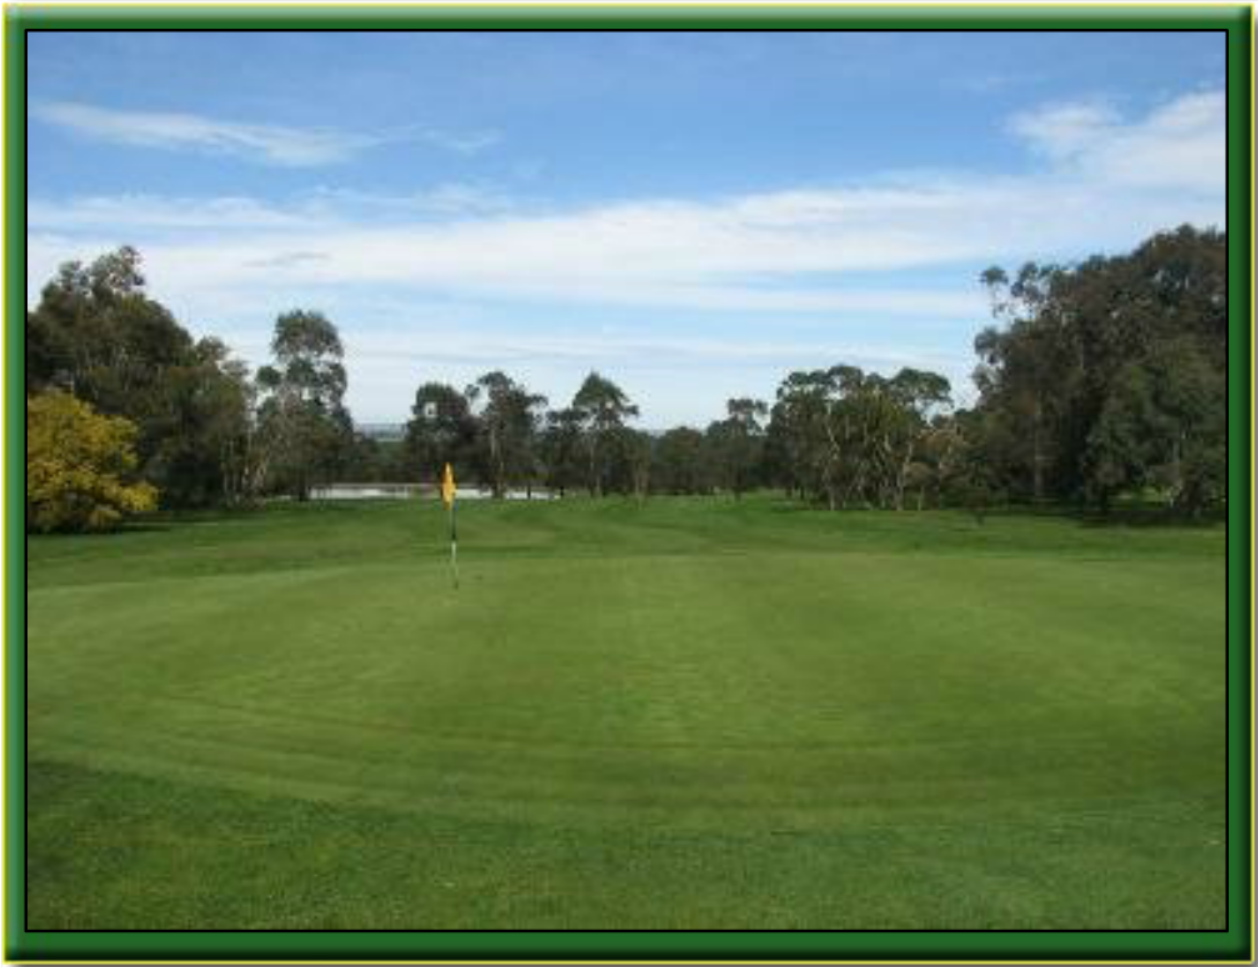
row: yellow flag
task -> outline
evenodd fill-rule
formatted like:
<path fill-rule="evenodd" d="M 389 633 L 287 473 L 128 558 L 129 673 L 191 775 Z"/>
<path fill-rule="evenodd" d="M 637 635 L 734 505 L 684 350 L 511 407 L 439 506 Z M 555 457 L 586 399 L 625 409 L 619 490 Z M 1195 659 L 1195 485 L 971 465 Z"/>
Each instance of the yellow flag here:
<path fill-rule="evenodd" d="M 446 462 L 442 483 L 442 499 L 447 507 L 451 507 L 454 501 L 456 492 L 456 487 L 451 465 Z"/>

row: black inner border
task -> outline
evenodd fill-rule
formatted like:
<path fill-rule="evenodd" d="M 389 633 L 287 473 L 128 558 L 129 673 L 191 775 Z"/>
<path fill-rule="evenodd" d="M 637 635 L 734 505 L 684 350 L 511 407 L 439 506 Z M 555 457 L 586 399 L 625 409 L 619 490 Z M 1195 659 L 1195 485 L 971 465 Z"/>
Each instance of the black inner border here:
<path fill-rule="evenodd" d="M 41 32 L 128 33 L 585 33 L 1028 33 L 1055 32 L 1086 33 L 1221 33 L 1224 45 L 1224 98 L 1230 98 L 1230 32 L 1225 28 L 1161 27 L 1101 28 L 1003 27 L 922 28 L 818 27 L 726 27 L 700 28 L 636 27 L 579 28 L 549 27 L 317 28 L 88 27 L 24 27 L 9 25 L 22 32 L 24 82 L 22 118 L 25 131 L 24 147 L 22 226 L 24 239 L 29 237 L 29 50 L 28 35 Z M 746 934 L 947 934 L 968 933 L 1030 935 L 1064 933 L 1097 934 L 1227 934 L 1231 925 L 1231 861 L 1229 843 L 1231 832 L 1231 683 L 1228 674 L 1231 642 L 1230 527 L 1225 525 L 1225 637 L 1224 660 L 1225 700 L 1225 871 L 1225 926 L 1219 929 L 1161 928 L 1120 929 L 1116 928 L 1068 929 L 1029 928 L 864 929 L 702 928 L 687 930 L 587 928 L 559 931 L 571 934 L 673 934 L 681 933 Z M 87 928 L 31 931 L 28 921 L 29 911 L 22 895 L 23 927 L 27 934 L 227 934 L 245 937 L 262 934 L 528 934 L 557 932 L 546 928 L 490 928 L 471 930 L 444 928 L 231 929 L 227 928 L 159 929 Z M 29 735 L 23 728 L 24 814 L 23 883 L 28 881 L 30 856 L 27 828 L 30 791 L 28 771 Z M 1229 211 L 1231 184 L 1231 123 L 1225 123 L 1225 211 Z M 22 663 L 27 695 L 29 688 L 28 631 L 23 619 Z M 24 534 L 24 605 L 29 603 L 29 550 Z M 444 954 L 440 959 L 452 962 L 477 959 L 473 953 Z M 1225 440 L 1230 440 L 1230 410 L 1225 404 Z M 860 958 L 872 961 L 897 959 L 890 953 Z M 1230 265 L 1232 238 L 1228 227 L 1226 264 Z M 21 283 L 24 305 L 29 297 L 25 273 Z M 406 960 L 406 955 L 391 954 L 373 959 Z M 25 385 L 25 335 L 22 329 L 23 381 Z M 787 960 L 827 959 L 795 954 Z M 1231 312 L 1240 310 L 1229 306 L 1228 338 L 1231 334 Z M 686 959 L 651 956 L 636 960 Z M 538 959 L 581 959 L 579 954 L 566 957 Z M 248 960 L 257 958 L 235 956 L 222 959 Z M 25 500 L 25 476 L 20 487 Z M 1226 385 L 1227 400 L 1233 387 Z"/>

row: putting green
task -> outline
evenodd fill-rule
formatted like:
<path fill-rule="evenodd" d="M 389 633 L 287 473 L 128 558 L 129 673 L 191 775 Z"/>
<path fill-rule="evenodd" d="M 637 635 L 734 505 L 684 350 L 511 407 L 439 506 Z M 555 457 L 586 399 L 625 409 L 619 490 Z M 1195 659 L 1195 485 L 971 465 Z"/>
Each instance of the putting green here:
<path fill-rule="evenodd" d="M 741 502 L 668 500 L 462 506 L 462 587 L 451 587 L 440 507 L 407 503 L 293 507 L 105 537 L 29 541 L 30 927 L 1221 927 L 1224 919 L 1224 567 L 1222 530 L 1087 528 L 1067 519 L 995 516 L 982 526 L 963 514 L 826 513 L 762 497 Z"/>

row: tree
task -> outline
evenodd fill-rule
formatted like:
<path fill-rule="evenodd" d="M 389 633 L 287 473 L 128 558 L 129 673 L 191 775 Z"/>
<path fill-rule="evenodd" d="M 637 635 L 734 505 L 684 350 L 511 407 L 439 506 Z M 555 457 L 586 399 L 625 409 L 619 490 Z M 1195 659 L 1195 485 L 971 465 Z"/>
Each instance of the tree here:
<path fill-rule="evenodd" d="M 587 482 L 591 495 L 601 497 L 604 492 L 612 445 L 616 434 L 624 425 L 624 420 L 638 416 L 638 408 L 630 402 L 626 394 L 614 383 L 592 371 L 586 378 L 573 399 L 572 408 L 579 416 L 586 459 Z"/>
<path fill-rule="evenodd" d="M 125 246 L 88 264 L 67 262 L 44 288 L 39 306 L 26 317 L 28 391 L 56 387 L 70 392 L 104 414 L 125 417 L 137 427 L 136 450 L 141 473 L 158 487 L 165 505 L 186 506 L 235 499 L 227 490 L 233 483 L 225 437 L 240 433 L 239 425 L 228 429 L 224 422 L 245 407 L 249 388 L 218 340 L 195 341 L 163 305 L 147 297 L 139 253 Z"/>
<path fill-rule="evenodd" d="M 1210 366 L 1193 339 L 1186 337 L 1157 344 L 1145 357 L 1124 367 L 1115 379 L 1098 420 L 1090 434 L 1085 460 L 1090 498 L 1105 512 L 1116 493 L 1152 487 L 1164 493 L 1172 507 L 1194 514 L 1222 497 L 1226 475 L 1223 412 L 1216 402 L 1227 394 L 1221 373 Z"/>
<path fill-rule="evenodd" d="M 278 317 L 271 347 L 276 365 L 261 368 L 257 381 L 267 396 L 261 408 L 264 441 L 271 454 L 270 467 L 280 484 L 301 501 L 307 499 L 313 482 L 331 476 L 337 462 L 352 442 L 352 423 L 342 401 L 348 380 L 342 362 L 344 351 L 336 328 L 322 313 L 294 310 Z"/>
<path fill-rule="evenodd" d="M 1119 493 L 1153 488 L 1174 508 L 1194 512 L 1226 500 L 1226 237 L 1222 232 L 1185 227 L 1150 238 L 1129 255 L 1090 258 L 1070 267 L 1023 266 L 1011 284 L 1005 272 L 991 268 L 981 278 L 992 294 L 996 326 L 983 331 L 975 342 L 981 361 L 974 377 L 980 392 L 984 449 L 997 486 L 1021 498 L 1075 500 L 1106 510 Z"/>
<path fill-rule="evenodd" d="M 27 443 L 26 520 L 28 529 L 44 532 L 55 531 L 105 530 L 116 526 L 125 516 L 155 510 L 158 492 L 148 483 L 133 480 L 137 464 L 134 445 L 137 434 L 135 426 L 124 418 L 101 416 L 89 405 L 57 389 L 27 399 Z"/>
<path fill-rule="evenodd" d="M 95 260 L 89 267 L 77 261 L 61 264 L 57 276 L 42 289 L 40 305 L 27 316 L 27 389 L 37 391 L 48 386 L 61 387 L 100 406 L 109 403 L 120 405 L 119 390 L 127 391 L 130 380 L 147 378 L 154 364 L 175 362 L 191 341 L 164 308 L 144 296 L 139 253 L 126 245 Z"/>
<path fill-rule="evenodd" d="M 921 453 L 918 462 L 911 467 L 912 477 L 910 483 L 918 489 L 917 507 L 920 511 L 929 502 L 935 506 L 941 506 L 949 493 L 955 489 L 955 483 L 962 472 L 967 451 L 963 424 L 957 413 L 940 413 L 933 416 L 922 434 Z"/>
<path fill-rule="evenodd" d="M 547 411 L 544 420 L 544 426 L 539 439 L 538 450 L 546 485 L 564 497 L 568 488 L 577 486 L 584 477 L 585 467 L 583 455 L 581 422 L 582 414 L 574 408 Z"/>
<path fill-rule="evenodd" d="M 228 358 L 220 363 L 221 377 L 212 387 L 216 425 L 211 433 L 219 446 L 223 479 L 223 498 L 229 505 L 253 499 L 260 494 L 264 481 L 264 454 L 259 439 L 259 386 L 250 376 L 248 366 L 241 361 Z"/>
<path fill-rule="evenodd" d="M 911 368 L 903 368 L 888 382 L 887 388 L 892 403 L 887 421 L 887 452 L 896 454 L 894 477 L 894 504 L 897 509 L 903 509 L 905 489 L 914 478 L 919 486 L 923 486 L 929 475 L 929 468 L 919 461 L 916 465 L 913 458 L 922 456 L 928 435 L 930 417 L 936 410 L 950 405 L 950 385 L 947 379 L 937 374 Z"/>
<path fill-rule="evenodd" d="M 621 492 L 634 495 L 641 504 L 649 494 L 653 453 L 653 440 L 648 433 L 627 427 L 620 427 L 612 433 L 609 481 Z"/>
<path fill-rule="evenodd" d="M 707 454 L 707 444 L 703 433 L 693 428 L 683 426 L 667 430 L 656 442 L 651 478 L 658 491 L 674 494 L 706 494 L 711 492 L 711 469 Z"/>
<path fill-rule="evenodd" d="M 417 388 L 410 421 L 406 425 L 405 448 L 408 459 L 416 468 L 420 478 L 432 481 L 438 480 L 447 462 L 462 476 L 473 455 L 478 428 L 468 399 L 454 387 L 444 383 L 428 382 Z"/>
<path fill-rule="evenodd" d="M 184 361 L 168 369 L 145 419 L 151 441 L 149 457 L 143 469 L 146 476 L 161 483 L 164 493 L 175 506 L 203 506 L 221 502 L 235 503 L 251 495 L 250 464 L 256 457 L 253 447 L 256 392 L 244 363 L 231 358 L 225 345 L 213 338 L 198 340 Z"/>
<path fill-rule="evenodd" d="M 482 442 L 481 463 L 483 474 L 488 476 L 494 497 L 502 498 L 511 482 L 524 482 L 530 491 L 539 466 L 536 441 L 539 419 L 538 410 L 546 404 L 545 397 L 528 393 L 526 389 L 498 370 L 482 376 L 464 392 L 472 403 L 484 399 L 484 405 L 478 416 L 479 435 Z"/>
<path fill-rule="evenodd" d="M 777 388 L 777 400 L 772 410 L 768 438 L 786 487 L 815 498 L 825 499 L 831 510 L 836 508 L 840 494 L 839 468 L 843 456 L 842 441 L 850 428 L 840 420 L 837 426 L 833 418 L 835 397 L 840 387 L 840 378 L 848 379 L 847 372 L 837 368 L 832 370 L 798 371 L 790 373 Z"/>
<path fill-rule="evenodd" d="M 975 339 L 975 348 L 982 361 L 974 379 L 989 401 L 1000 400 L 998 407 L 1002 419 L 1007 425 L 1010 448 L 1006 455 L 1009 471 L 1024 477 L 1033 500 L 1042 500 L 1046 494 L 1045 479 L 1056 459 L 1056 434 L 1062 418 L 1058 379 L 1060 369 L 1053 358 L 1054 347 L 1047 329 L 1019 321 L 1006 334 L 989 327 Z"/>
<path fill-rule="evenodd" d="M 764 463 L 773 475 L 789 487 L 824 503 L 832 510 L 852 504 L 902 508 L 906 489 L 913 484 L 921 489 L 931 470 L 925 462 L 932 418 L 949 404 L 949 382 L 938 374 L 906 368 L 889 378 L 845 364 L 823 370 L 790 373 L 779 387 L 766 438 Z"/>
<path fill-rule="evenodd" d="M 707 434 L 707 450 L 712 462 L 714 474 L 719 486 L 732 493 L 737 499 L 754 484 L 763 457 L 764 435 L 763 419 L 768 413 L 768 407 L 764 402 L 747 398 L 727 400 L 727 419 L 710 424 Z"/>

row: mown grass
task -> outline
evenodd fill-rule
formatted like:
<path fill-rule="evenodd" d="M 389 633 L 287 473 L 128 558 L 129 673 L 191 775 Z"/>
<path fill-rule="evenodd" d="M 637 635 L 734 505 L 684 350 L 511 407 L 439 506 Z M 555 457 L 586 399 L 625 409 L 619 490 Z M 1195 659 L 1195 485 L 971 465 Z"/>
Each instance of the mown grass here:
<path fill-rule="evenodd" d="M 29 923 L 30 928 L 511 928 L 515 927 L 1220 928 L 1224 920 L 1224 567 L 1222 529 L 1086 527 L 1066 517 L 935 513 L 826 513 L 766 497 L 739 501 L 669 499 L 461 505 L 462 587 L 451 588 L 441 506 L 420 502 L 293 506 L 163 525 L 112 536 L 29 541 Z"/>

